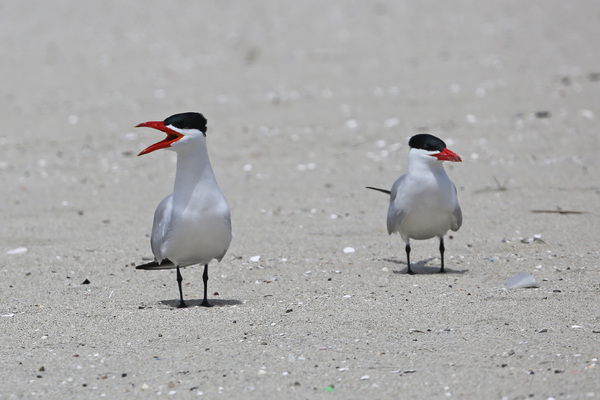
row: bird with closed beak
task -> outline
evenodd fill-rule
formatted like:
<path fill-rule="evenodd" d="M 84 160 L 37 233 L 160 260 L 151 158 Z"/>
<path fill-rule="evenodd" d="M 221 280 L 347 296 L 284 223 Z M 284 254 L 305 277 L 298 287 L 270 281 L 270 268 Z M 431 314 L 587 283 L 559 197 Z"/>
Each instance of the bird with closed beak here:
<path fill-rule="evenodd" d="M 390 190 L 380 189 L 372 187 L 367 188 L 380 191 L 390 195 L 390 199 L 387 217 L 388 234 L 399 233 L 405 244 L 405 249 L 409 274 L 413 274 L 410 259 L 411 246 L 410 239 L 423 240 L 438 237 L 441 262 L 441 273 L 445 272 L 444 265 L 444 236 L 448 230 L 456 231 L 462 226 L 462 212 L 458 201 L 456 187 L 449 178 L 443 166 L 444 161 L 455 162 L 462 162 L 461 157 L 447 148 L 445 143 L 441 139 L 429 134 L 419 134 L 410 138 L 409 143 L 410 147 L 407 172 L 397 179 Z"/>

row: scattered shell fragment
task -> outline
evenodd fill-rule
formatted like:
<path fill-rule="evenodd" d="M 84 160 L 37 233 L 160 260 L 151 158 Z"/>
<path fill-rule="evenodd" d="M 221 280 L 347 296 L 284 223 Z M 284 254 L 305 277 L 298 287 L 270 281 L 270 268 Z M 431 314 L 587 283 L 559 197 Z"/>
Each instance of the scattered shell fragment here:
<path fill-rule="evenodd" d="M 25 247 L 17 247 L 19 248 L 12 249 L 8 251 L 7 252 L 8 256 L 9 255 L 21 254 L 26 252 L 29 250 Z"/>
<path fill-rule="evenodd" d="M 515 288 L 535 288 L 539 287 L 539 286 L 532 275 L 526 272 L 523 272 L 506 280 L 505 284 L 506 288 L 510 289 Z"/>

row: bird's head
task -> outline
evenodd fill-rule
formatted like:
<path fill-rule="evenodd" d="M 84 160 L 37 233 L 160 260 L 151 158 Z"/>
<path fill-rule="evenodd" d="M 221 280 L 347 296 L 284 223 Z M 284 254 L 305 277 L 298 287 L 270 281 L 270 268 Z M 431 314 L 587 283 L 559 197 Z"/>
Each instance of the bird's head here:
<path fill-rule="evenodd" d="M 411 152 L 417 152 L 421 154 L 425 160 L 431 160 L 426 157 L 433 157 L 437 160 L 441 161 L 462 162 L 462 160 L 460 156 L 447 148 L 445 143 L 441 139 L 429 134 L 419 134 L 412 137 L 409 141 L 409 145 L 411 149 Z"/>
<path fill-rule="evenodd" d="M 156 129 L 166 133 L 167 137 L 163 140 L 156 143 L 148 147 L 138 154 L 138 156 L 150 153 L 156 150 L 165 148 L 175 150 L 172 146 L 177 146 L 184 143 L 191 138 L 200 136 L 205 137 L 207 129 L 207 120 L 202 114 L 194 112 L 187 112 L 170 116 L 163 121 L 151 121 L 138 124 L 136 127 L 148 127 Z"/>

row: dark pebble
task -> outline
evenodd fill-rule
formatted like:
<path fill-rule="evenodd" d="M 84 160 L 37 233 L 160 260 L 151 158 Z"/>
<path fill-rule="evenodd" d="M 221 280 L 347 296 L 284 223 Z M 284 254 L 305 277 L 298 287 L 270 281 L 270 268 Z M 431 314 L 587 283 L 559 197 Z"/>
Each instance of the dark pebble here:
<path fill-rule="evenodd" d="M 549 118 L 550 116 L 550 112 L 548 111 L 537 111 L 535 114 L 536 118 L 542 119 L 543 118 Z"/>

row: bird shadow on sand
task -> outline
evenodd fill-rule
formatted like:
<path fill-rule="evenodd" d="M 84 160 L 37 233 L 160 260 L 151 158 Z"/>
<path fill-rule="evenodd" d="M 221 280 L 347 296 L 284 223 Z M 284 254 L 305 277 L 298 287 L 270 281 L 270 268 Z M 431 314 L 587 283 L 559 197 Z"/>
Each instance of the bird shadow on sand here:
<path fill-rule="evenodd" d="M 219 307 L 237 305 L 243 304 L 243 302 L 239 300 L 231 299 L 208 299 L 210 305 L 214 307 Z M 202 303 L 202 299 L 186 299 L 185 301 L 187 308 L 200 307 Z M 178 308 L 180 301 L 178 298 L 173 300 L 164 300 L 160 301 L 161 304 L 172 308 Z"/>
<path fill-rule="evenodd" d="M 414 274 L 438 274 L 440 270 L 439 259 L 438 260 L 438 265 L 434 265 L 428 266 L 429 261 L 436 260 L 436 258 L 428 258 L 430 259 L 423 260 L 416 262 L 411 262 L 411 268 Z M 445 269 L 445 274 L 463 274 L 469 270 L 460 270 L 449 268 L 446 264 Z M 384 261 L 396 264 L 402 265 L 406 265 L 406 262 L 393 259 L 384 259 Z M 407 274 L 408 269 L 407 267 L 401 270 L 391 270 L 395 274 Z"/>

